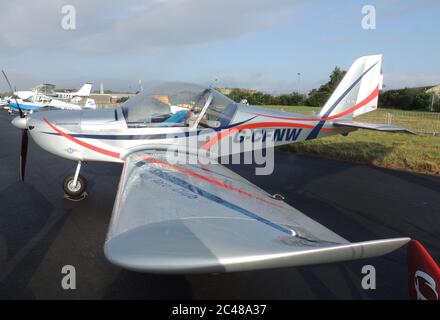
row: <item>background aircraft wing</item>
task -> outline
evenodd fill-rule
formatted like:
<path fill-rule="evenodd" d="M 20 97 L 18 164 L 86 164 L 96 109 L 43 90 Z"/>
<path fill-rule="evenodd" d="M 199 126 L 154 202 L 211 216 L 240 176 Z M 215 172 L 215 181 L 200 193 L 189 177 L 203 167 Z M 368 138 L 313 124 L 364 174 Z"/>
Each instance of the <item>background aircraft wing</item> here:
<path fill-rule="evenodd" d="M 32 90 L 38 93 L 47 94 L 45 95 L 50 95 L 54 94 L 54 91 L 56 86 L 52 84 L 41 84 L 34 87 Z"/>
<path fill-rule="evenodd" d="M 139 271 L 169 273 L 219 272 L 305 265 L 340 261 L 377 256 L 393 251 L 410 240 L 406 238 L 351 243 L 282 201 L 274 199 L 270 195 L 220 164 L 185 164 L 182 160 L 183 155 L 179 155 L 179 162 L 168 161 L 165 152 L 149 151 L 132 152 L 126 159 L 119 186 L 105 245 L 105 254 L 110 261 L 122 267 Z"/>

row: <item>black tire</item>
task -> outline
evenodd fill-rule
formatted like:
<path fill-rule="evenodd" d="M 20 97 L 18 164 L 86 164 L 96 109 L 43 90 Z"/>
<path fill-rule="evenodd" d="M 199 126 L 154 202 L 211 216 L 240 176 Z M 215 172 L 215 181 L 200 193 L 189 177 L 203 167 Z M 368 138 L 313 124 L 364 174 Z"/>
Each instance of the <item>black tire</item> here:
<path fill-rule="evenodd" d="M 63 182 L 63 186 L 64 192 L 68 195 L 72 197 L 78 197 L 82 195 L 85 191 L 87 186 L 87 182 L 85 178 L 81 175 L 78 176 L 77 182 L 77 186 L 75 187 L 73 186 L 74 174 L 71 174 L 66 176 Z"/>

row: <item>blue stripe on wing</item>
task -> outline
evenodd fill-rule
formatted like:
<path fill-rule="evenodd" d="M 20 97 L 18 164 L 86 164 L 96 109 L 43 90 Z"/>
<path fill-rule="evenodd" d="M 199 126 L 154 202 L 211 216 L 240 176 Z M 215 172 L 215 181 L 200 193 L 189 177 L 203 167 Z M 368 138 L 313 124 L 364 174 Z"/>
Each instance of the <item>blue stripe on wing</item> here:
<path fill-rule="evenodd" d="M 156 168 L 150 167 L 149 172 L 159 177 L 172 183 L 188 190 L 196 194 L 214 202 L 218 204 L 222 205 L 239 213 L 263 223 L 277 230 L 289 235 L 293 235 L 293 230 L 290 229 L 272 222 L 246 209 L 240 207 L 230 202 L 204 190 L 181 179 Z M 136 165 L 142 166 L 146 162 L 141 161 Z"/>

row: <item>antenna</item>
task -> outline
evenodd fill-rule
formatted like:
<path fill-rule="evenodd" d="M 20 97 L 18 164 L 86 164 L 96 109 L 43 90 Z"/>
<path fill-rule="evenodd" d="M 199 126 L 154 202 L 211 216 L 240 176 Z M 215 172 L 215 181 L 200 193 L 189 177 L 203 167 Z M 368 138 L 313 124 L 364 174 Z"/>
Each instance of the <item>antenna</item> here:
<path fill-rule="evenodd" d="M 214 89 L 218 87 L 219 78 L 218 80 L 218 78 L 214 78 L 209 87 Z"/>
<path fill-rule="evenodd" d="M 139 80 L 139 92 L 142 92 L 143 91 L 142 80 Z"/>

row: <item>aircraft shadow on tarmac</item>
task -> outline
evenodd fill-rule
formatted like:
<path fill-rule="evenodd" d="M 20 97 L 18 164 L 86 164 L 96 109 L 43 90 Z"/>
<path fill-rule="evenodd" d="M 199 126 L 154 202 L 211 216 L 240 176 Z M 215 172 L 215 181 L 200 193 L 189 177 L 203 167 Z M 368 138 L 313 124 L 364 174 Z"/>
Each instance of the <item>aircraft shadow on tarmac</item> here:
<path fill-rule="evenodd" d="M 20 182 L 16 182 L 5 189 L 0 193 L 1 212 L 0 219 L 0 234 L 2 235 L 6 251 L 1 253 L 3 256 L 1 261 L 4 263 L 12 257 L 24 246 L 43 228 L 47 221 L 53 208 L 52 204 L 40 193 L 31 185 Z"/>
<path fill-rule="evenodd" d="M 47 251 L 56 236 L 61 229 L 67 215 L 53 219 L 52 223 L 49 222 L 53 206 L 46 198 L 31 185 L 20 182 L 15 182 L 9 186 L 0 193 L 1 212 L 0 219 L 0 298 L 22 298 L 26 299 L 33 298 L 32 291 L 27 288 L 29 281 L 32 277 L 39 266 Z"/>
<path fill-rule="evenodd" d="M 348 142 L 346 143 L 342 142 L 327 144 L 320 144 L 318 153 L 314 147 L 307 148 L 307 142 L 304 143 L 307 149 L 307 156 L 316 155 L 322 158 L 326 155 L 332 155 L 336 152 L 333 150 L 338 150 L 338 158 L 343 161 L 348 160 L 352 162 L 352 157 L 345 159 L 342 157 L 341 159 L 341 154 L 347 154 L 354 153 L 363 155 L 363 157 L 368 157 L 369 160 L 379 160 L 383 159 L 386 155 L 393 151 L 394 147 L 389 147 L 379 143 L 374 143 L 359 141 L 355 142 Z M 288 151 L 295 147 L 295 145 L 280 146 L 280 150 L 284 151 Z M 370 152 L 365 152 L 370 149 Z"/>

